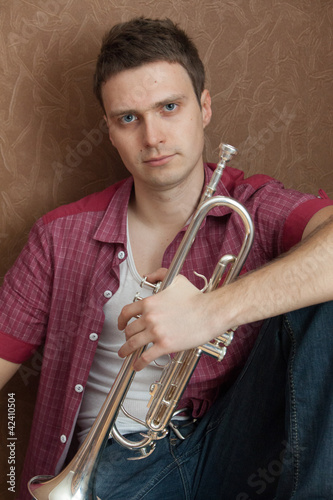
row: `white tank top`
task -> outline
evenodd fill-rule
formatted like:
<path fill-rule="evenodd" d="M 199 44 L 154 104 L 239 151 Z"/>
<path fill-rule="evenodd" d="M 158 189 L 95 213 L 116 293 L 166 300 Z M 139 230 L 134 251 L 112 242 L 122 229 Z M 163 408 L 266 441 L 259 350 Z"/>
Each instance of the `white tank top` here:
<path fill-rule="evenodd" d="M 117 323 L 118 317 L 124 305 L 132 302 L 137 292 L 143 297 L 151 296 L 152 292 L 150 288 L 140 288 L 142 278 L 136 270 L 128 237 L 128 258 L 120 264 L 120 285 L 118 290 L 104 306 L 105 320 L 86 386 L 78 418 L 79 431 L 78 435 L 80 442 L 84 440 L 94 422 L 101 407 L 124 361 L 116 354 L 125 341 L 125 333 L 118 330 Z M 136 417 L 144 421 L 147 410 L 147 404 L 150 398 L 149 391 L 150 385 L 160 378 L 161 367 L 153 363 L 146 368 L 136 374 L 126 398 L 124 406 L 127 411 Z M 123 434 L 145 430 L 143 426 L 128 418 L 120 411 L 116 424 L 119 431 Z M 168 361 L 166 355 L 157 361 L 160 366 Z"/>

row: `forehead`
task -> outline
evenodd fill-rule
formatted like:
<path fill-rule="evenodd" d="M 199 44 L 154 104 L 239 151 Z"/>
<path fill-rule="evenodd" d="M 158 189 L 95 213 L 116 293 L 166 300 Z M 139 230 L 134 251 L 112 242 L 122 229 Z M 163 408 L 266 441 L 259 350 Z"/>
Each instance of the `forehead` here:
<path fill-rule="evenodd" d="M 162 101 L 168 98 L 168 95 L 184 95 L 196 99 L 191 80 L 186 70 L 178 63 L 171 63 L 163 61 L 146 64 L 139 67 L 122 71 L 111 77 L 102 87 L 102 95 L 106 113 L 115 109 L 138 109 L 149 107 L 152 103 Z"/>

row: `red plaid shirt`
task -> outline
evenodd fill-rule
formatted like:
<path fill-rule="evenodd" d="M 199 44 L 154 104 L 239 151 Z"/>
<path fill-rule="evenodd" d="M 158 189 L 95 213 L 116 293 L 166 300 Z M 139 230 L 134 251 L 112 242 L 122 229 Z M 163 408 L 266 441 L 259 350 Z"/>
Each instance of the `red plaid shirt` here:
<path fill-rule="evenodd" d="M 37 474 L 55 474 L 62 466 L 70 443 L 84 390 L 104 320 L 103 306 L 119 287 L 119 263 L 126 259 L 126 217 L 133 179 L 129 178 L 101 192 L 50 212 L 37 222 L 31 232 L 29 240 L 13 268 L 8 273 L 0 293 L 0 357 L 19 363 L 32 356 L 39 345 L 44 344 L 43 363 L 33 425 L 22 484 L 24 492 L 27 479 Z M 245 180 L 241 171 L 226 167 L 216 194 L 231 196 L 244 204 L 252 216 L 256 230 L 254 243 L 243 272 L 259 267 L 288 249 L 299 240 L 308 221 L 315 212 L 333 202 L 329 200 L 284 189 L 280 183 L 266 176 L 257 175 Z M 186 390 L 181 404 L 192 408 L 194 417 L 205 413 L 216 397 L 220 387 L 230 385 L 247 359 L 260 327 L 260 323 L 239 327 L 222 363 L 206 355 L 202 356 Z M 242 239 L 238 216 L 225 207 L 216 207 L 207 217 L 199 231 L 182 271 L 199 289 L 203 282 L 193 274 L 194 270 L 209 277 L 219 257 L 227 253 L 238 253 Z M 183 235 L 183 229 L 165 251 L 163 266 L 168 267 Z M 213 165 L 206 164 L 205 170 L 207 182 L 211 175 Z M 29 499 L 28 493 L 22 493 L 20 499 Z"/>

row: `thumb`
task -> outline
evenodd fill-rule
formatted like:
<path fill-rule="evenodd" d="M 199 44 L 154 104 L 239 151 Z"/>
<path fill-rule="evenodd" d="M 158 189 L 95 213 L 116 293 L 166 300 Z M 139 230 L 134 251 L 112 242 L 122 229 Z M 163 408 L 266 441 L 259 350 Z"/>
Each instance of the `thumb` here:
<path fill-rule="evenodd" d="M 160 268 L 155 271 L 147 275 L 146 278 L 150 283 L 155 283 L 163 280 L 168 270 L 165 268 Z"/>

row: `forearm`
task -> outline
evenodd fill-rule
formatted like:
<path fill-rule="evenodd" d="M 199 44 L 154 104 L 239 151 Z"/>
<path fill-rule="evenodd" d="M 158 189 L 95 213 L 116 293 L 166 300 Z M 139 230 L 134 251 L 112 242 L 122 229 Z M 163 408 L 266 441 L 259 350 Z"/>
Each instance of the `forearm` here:
<path fill-rule="evenodd" d="M 216 290 L 210 298 L 217 308 L 213 320 L 213 331 L 221 320 L 220 316 L 227 315 L 227 322 L 230 327 L 234 323 L 239 325 L 278 315 L 293 310 L 317 303 L 323 302 L 333 299 L 333 220 L 330 219 L 304 241 L 288 253 L 282 256 L 275 261 L 239 279 L 230 285 Z M 218 304 L 223 304 L 222 309 L 218 309 Z"/>
<path fill-rule="evenodd" d="M 313 304 L 333 299 L 333 218 L 293 250 L 266 266 L 250 273 L 232 283 L 206 294 L 199 291 L 183 276 L 177 276 L 170 286 L 156 295 L 123 307 L 118 323 L 120 330 L 125 329 L 126 341 L 119 351 L 120 357 L 125 357 L 143 345 L 154 344 L 140 358 L 134 367 L 139 370 L 163 354 L 180 351 L 201 345 L 233 327 L 268 318 Z M 163 276 L 160 270 L 147 279 L 159 279 Z M 129 324 L 130 318 L 139 318 Z"/>
<path fill-rule="evenodd" d="M 5 385 L 12 377 L 16 372 L 20 366 L 20 364 L 13 363 L 6 360 L 2 358 L 0 358 L 0 389 L 2 389 Z"/>

